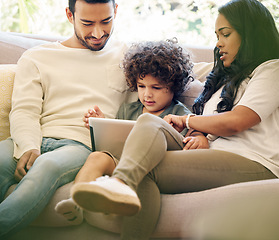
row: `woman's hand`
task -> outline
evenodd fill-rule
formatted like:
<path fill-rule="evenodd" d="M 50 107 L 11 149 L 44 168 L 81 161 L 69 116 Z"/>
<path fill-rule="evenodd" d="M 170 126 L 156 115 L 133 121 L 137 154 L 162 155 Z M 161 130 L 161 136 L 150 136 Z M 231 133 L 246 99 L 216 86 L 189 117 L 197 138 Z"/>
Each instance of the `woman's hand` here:
<path fill-rule="evenodd" d="M 209 147 L 208 139 L 201 133 L 199 132 L 194 132 L 193 134 L 184 138 L 183 141 L 185 144 L 183 150 L 198 149 L 208 149 Z"/>
<path fill-rule="evenodd" d="M 180 132 L 184 130 L 186 126 L 186 121 L 187 115 L 183 116 L 179 116 L 170 114 L 166 116 L 163 119 L 171 125 L 179 132 Z"/>
<path fill-rule="evenodd" d="M 89 129 L 90 128 L 89 125 L 89 117 L 105 118 L 105 116 L 98 106 L 94 106 L 93 109 L 88 109 L 88 110 L 84 115 L 83 119 L 84 123 L 84 126 Z"/>

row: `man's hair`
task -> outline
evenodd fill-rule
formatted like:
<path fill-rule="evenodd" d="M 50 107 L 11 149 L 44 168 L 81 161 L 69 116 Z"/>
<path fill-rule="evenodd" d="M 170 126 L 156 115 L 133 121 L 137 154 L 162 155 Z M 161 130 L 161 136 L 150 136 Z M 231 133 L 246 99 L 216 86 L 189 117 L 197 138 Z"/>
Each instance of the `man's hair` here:
<path fill-rule="evenodd" d="M 75 7 L 76 1 L 83 1 L 87 3 L 93 3 L 91 4 L 100 3 L 107 3 L 112 2 L 114 7 L 115 7 L 115 0 L 69 0 L 68 5 L 69 3 L 69 8 L 73 15 L 74 15 L 75 11 Z"/>
<path fill-rule="evenodd" d="M 161 84 L 167 86 L 174 94 L 174 99 L 177 99 L 193 79 L 192 74 L 193 63 L 191 61 L 189 53 L 177 44 L 177 41 L 171 40 L 165 41 L 149 41 L 136 44 L 133 44 L 124 56 L 123 66 L 125 77 L 128 85 L 132 91 L 137 91 L 137 83 L 138 79 L 143 79 L 146 75 L 150 75 L 158 79 Z"/>

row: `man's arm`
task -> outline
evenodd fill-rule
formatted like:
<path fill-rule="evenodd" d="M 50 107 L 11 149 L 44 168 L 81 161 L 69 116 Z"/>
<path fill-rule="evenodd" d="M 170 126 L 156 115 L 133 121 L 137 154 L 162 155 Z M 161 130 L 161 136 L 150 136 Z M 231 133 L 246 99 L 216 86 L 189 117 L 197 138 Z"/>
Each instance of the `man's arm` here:
<path fill-rule="evenodd" d="M 40 73 L 36 65 L 30 59 L 28 54 L 24 53 L 19 61 L 17 66 L 12 97 L 12 108 L 10 114 L 10 126 L 11 136 L 15 144 L 15 151 L 14 155 L 18 160 L 26 152 L 32 149 L 40 150 L 41 143 L 42 139 L 41 126 L 40 121 L 44 96 L 42 86 Z"/>

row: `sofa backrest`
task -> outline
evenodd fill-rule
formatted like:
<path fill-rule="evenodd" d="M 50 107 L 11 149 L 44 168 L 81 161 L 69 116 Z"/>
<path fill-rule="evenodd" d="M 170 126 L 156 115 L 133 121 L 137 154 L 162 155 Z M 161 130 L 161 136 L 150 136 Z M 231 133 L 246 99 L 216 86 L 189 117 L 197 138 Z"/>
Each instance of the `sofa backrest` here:
<path fill-rule="evenodd" d="M 15 64 L 18 60 L 24 51 L 28 49 L 37 45 L 46 43 L 52 41 L 58 41 L 65 40 L 65 37 L 57 36 L 50 36 L 30 34 L 0 32 L 0 64 Z M 183 47 L 187 49 L 191 52 L 193 61 L 196 62 L 213 62 L 213 48 L 208 46 L 197 46 L 182 44 Z"/>
<path fill-rule="evenodd" d="M 0 64 L 13 64 L 17 63 L 18 60 L 24 51 L 35 46 L 46 43 L 50 41 L 55 41 L 64 39 L 61 37 L 49 37 L 37 35 L 30 34 L 12 33 L 0 32 Z"/>

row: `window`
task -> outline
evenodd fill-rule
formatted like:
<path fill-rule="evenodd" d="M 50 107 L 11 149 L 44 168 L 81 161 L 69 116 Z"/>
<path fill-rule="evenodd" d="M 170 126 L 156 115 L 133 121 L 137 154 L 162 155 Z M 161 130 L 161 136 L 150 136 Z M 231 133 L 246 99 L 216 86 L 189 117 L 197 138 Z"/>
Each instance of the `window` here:
<path fill-rule="evenodd" d="M 129 0 L 115 0 L 119 5 L 114 35 L 119 38 L 129 42 L 144 40 L 156 40 L 177 37 L 179 42 L 195 45 L 207 45 L 214 46 L 216 39 L 214 32 L 214 23 L 217 16 L 217 10 L 219 6 L 227 2 L 227 0 Z M 65 9 L 68 5 L 68 0 L 11 0 L 0 2 L 0 31 L 7 31 L 31 33 L 47 35 L 53 35 L 72 36 L 73 30 L 65 15 Z M 279 26 L 279 0 L 260 0 L 272 13 L 278 26 Z"/>

